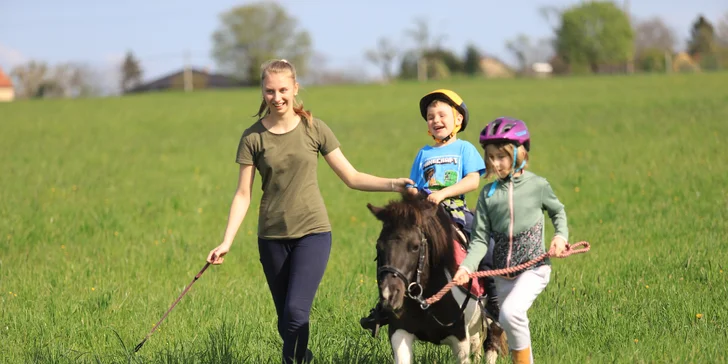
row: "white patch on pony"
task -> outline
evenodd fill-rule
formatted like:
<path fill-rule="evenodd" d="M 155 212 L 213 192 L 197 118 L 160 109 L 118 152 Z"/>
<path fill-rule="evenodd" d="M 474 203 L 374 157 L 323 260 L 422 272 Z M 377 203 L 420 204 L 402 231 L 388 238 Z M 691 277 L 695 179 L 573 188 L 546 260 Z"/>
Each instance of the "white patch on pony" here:
<path fill-rule="evenodd" d="M 481 312 L 476 298 L 471 297 L 470 301 L 463 312 L 465 322 L 471 336 L 476 332 L 480 332 L 484 330 L 483 323 L 481 322 L 482 318 Z M 467 298 L 466 294 L 463 290 L 456 286 L 452 286 L 451 291 L 459 307 L 461 307 Z M 452 277 L 446 269 L 445 274 L 448 280 L 451 281 Z"/>
<path fill-rule="evenodd" d="M 382 296 L 384 300 L 388 300 L 390 296 L 390 291 L 388 285 L 387 288 L 386 286 L 382 292 Z"/>
<path fill-rule="evenodd" d="M 481 310 L 477 299 L 472 297 L 463 312 L 464 320 L 466 324 L 467 335 L 465 342 L 460 344 L 469 346 L 468 354 L 473 353 L 475 362 L 479 362 L 482 357 L 482 353 L 483 341 L 487 334 L 486 320 Z M 467 298 L 467 294 L 457 286 L 453 286 L 451 292 L 460 308 Z M 450 273 L 445 269 L 445 274 L 448 280 L 452 280 Z M 495 363 L 495 362 L 488 359 L 488 363 Z M 453 353 L 457 356 L 453 348 Z M 451 348 L 454 346 L 451 342 Z"/>
<path fill-rule="evenodd" d="M 394 360 L 396 364 L 409 364 L 412 362 L 413 352 L 413 344 L 415 339 L 415 335 L 403 330 L 399 329 L 394 332 L 391 338 L 391 345 L 393 350 Z"/>
<path fill-rule="evenodd" d="M 470 364 L 470 341 L 468 336 L 463 341 L 459 341 L 455 336 L 449 336 L 440 342 L 441 344 L 445 344 L 449 345 L 452 351 L 454 356 L 459 364 Z"/>
<path fill-rule="evenodd" d="M 498 355 L 497 351 L 493 350 L 487 350 L 485 355 L 486 363 L 491 364 L 495 364 L 497 360 L 498 356 Z"/>

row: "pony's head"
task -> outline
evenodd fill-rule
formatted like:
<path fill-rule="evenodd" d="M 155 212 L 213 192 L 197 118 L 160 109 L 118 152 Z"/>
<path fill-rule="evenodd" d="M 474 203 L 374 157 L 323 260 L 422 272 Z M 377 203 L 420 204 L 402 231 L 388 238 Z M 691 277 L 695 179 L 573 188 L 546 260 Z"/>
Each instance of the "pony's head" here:
<path fill-rule="evenodd" d="M 377 276 L 381 300 L 384 308 L 394 312 L 403 306 L 405 295 L 416 296 L 424 293 L 432 269 L 447 269 L 452 272 L 456 266 L 452 251 L 453 233 L 450 217 L 444 209 L 426 200 L 423 195 L 410 196 L 405 193 L 401 201 L 392 201 L 384 207 L 377 207 L 367 203 L 367 206 L 374 216 L 382 222 L 382 228 L 376 244 L 378 265 Z"/>

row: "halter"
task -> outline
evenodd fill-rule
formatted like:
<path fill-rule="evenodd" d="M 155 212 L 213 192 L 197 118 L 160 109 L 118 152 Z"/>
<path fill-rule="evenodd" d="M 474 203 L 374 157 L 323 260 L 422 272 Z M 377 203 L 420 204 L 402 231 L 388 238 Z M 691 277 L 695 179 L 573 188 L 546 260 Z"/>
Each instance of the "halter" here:
<path fill-rule="evenodd" d="M 421 242 L 418 249 L 419 253 L 418 263 L 415 274 L 415 282 L 410 282 L 407 277 L 402 271 L 395 267 L 390 265 L 383 265 L 377 268 L 377 275 L 378 281 L 381 281 L 381 276 L 386 273 L 390 273 L 395 277 L 403 281 L 406 291 L 407 296 L 417 301 L 422 304 L 424 304 L 424 300 L 422 297 L 423 291 L 421 283 L 421 278 L 426 252 L 426 248 L 427 240 L 424 234 L 418 226 L 417 229 L 421 238 Z M 423 307 L 425 310 L 427 307 Z"/>

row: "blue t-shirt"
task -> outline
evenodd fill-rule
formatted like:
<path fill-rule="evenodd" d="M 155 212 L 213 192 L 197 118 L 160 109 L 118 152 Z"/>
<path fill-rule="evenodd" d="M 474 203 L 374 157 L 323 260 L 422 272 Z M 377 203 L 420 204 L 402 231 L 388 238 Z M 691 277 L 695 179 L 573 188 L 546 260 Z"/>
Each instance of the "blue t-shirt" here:
<path fill-rule="evenodd" d="M 448 187 L 457 183 L 468 174 L 474 172 L 478 172 L 482 176 L 485 172 L 485 163 L 475 147 L 470 142 L 458 139 L 454 143 L 439 147 L 435 147 L 428 145 L 422 148 L 417 155 L 412 166 L 410 177 L 415 183 L 415 187 L 423 189 L 428 188 L 432 191 L 436 191 Z"/>

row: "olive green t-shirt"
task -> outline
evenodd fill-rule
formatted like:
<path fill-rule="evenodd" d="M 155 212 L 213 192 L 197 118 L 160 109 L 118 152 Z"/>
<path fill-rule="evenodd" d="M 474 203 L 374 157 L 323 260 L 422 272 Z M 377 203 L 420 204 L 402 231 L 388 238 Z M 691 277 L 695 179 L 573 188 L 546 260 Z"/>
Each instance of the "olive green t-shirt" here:
<path fill-rule="evenodd" d="M 310 128 L 303 119 L 293 130 L 283 134 L 274 134 L 267 130 L 260 120 L 244 131 L 238 147 L 236 163 L 254 165 L 262 177 L 262 196 L 259 209 L 258 236 L 267 239 L 292 239 L 315 233 L 327 232 L 331 230 L 326 208 L 318 187 L 317 172 L 318 154 L 326 155 L 340 146 L 339 142 L 329 127 L 322 120 L 314 119 Z"/>

